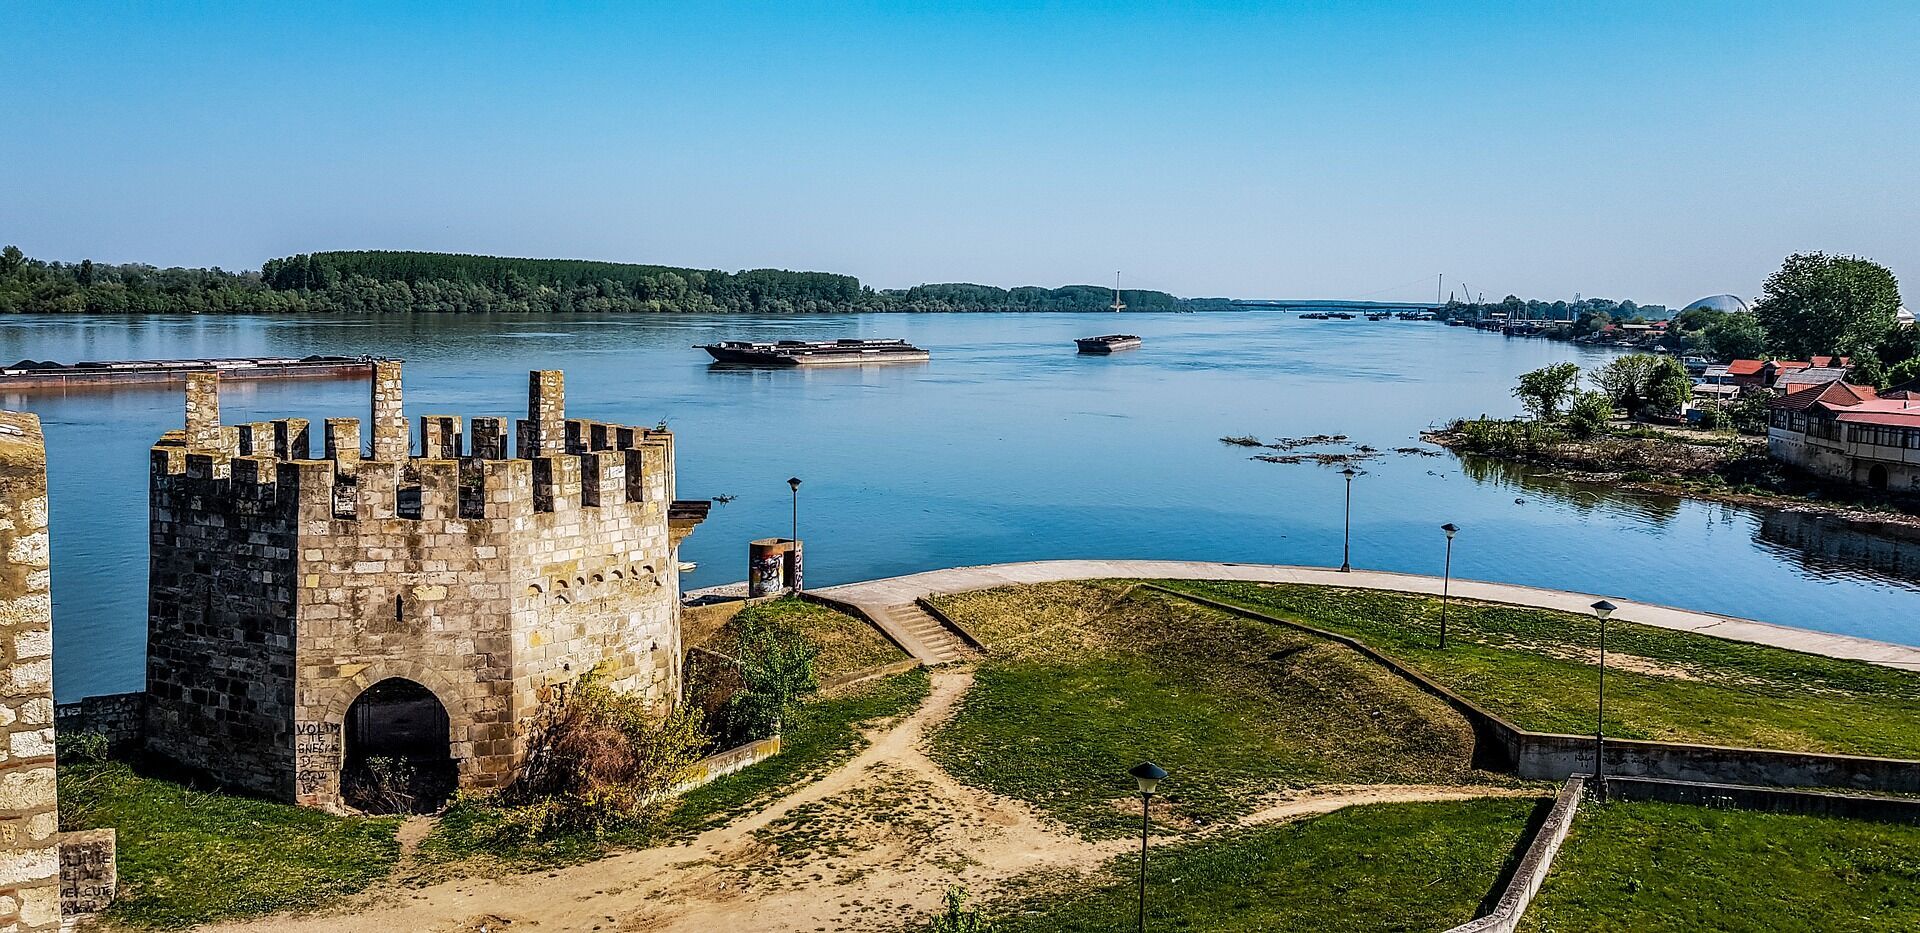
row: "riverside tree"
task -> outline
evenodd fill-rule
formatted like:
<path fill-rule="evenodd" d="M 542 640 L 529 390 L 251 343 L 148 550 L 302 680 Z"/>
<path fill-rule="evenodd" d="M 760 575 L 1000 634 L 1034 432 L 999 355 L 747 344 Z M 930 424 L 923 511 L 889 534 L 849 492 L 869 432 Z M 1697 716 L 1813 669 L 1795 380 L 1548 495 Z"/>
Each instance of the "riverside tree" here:
<path fill-rule="evenodd" d="M 1767 278 L 1754 312 L 1774 351 L 1787 358 L 1803 359 L 1811 355 L 1835 354 L 1861 357 L 1876 351 L 1895 326 L 1901 299 L 1896 279 L 1886 267 L 1861 257 L 1828 255 L 1819 252 L 1790 255 L 1780 269 Z"/>
<path fill-rule="evenodd" d="M 1538 420 L 1553 421 L 1560 407 L 1576 390 L 1580 368 L 1570 361 L 1551 365 L 1522 374 L 1512 392 Z"/>
<path fill-rule="evenodd" d="M 1734 360 L 1759 358 L 1765 353 L 1767 345 L 1767 333 L 1752 313 L 1726 313 L 1721 315 L 1701 332 L 1702 345 L 1709 355 L 1722 362 Z"/>

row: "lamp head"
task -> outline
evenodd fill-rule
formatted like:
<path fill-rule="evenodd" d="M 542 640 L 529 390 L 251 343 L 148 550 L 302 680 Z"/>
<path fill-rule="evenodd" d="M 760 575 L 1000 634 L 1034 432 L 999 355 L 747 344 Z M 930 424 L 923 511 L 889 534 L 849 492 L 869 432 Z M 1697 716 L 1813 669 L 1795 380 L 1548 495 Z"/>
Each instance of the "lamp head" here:
<path fill-rule="evenodd" d="M 1452 523 L 1447 523 L 1440 527 L 1447 538 L 1452 539 L 1456 534 L 1459 529 Z"/>
<path fill-rule="evenodd" d="M 1605 600 L 1601 600 L 1592 604 L 1591 608 L 1597 617 L 1604 620 L 1610 617 L 1617 607 L 1613 604 Z"/>
<path fill-rule="evenodd" d="M 1346 477 L 1349 481 L 1355 476 L 1359 475 L 1360 472 L 1349 466 L 1340 471 L 1342 475 Z"/>
<path fill-rule="evenodd" d="M 1129 774 L 1136 778 L 1140 792 L 1144 795 L 1151 795 L 1159 782 L 1167 776 L 1167 772 L 1150 761 L 1142 763 L 1129 770 Z"/>
<path fill-rule="evenodd" d="M 791 477 L 787 482 L 791 489 L 796 492 L 802 483 L 801 479 L 797 477 Z"/>

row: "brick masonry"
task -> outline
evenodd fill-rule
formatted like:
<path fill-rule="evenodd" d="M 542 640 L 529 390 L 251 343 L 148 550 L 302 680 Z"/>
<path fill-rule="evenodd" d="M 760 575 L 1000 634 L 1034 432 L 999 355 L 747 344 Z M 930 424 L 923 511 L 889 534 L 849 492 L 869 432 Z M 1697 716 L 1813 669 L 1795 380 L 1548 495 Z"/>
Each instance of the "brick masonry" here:
<path fill-rule="evenodd" d="M 59 840 L 55 774 L 49 533 L 45 451 L 39 420 L 31 414 L 0 412 L 0 931 L 58 930 L 61 921 Z"/>
<path fill-rule="evenodd" d="M 673 508 L 673 437 L 668 431 L 565 419 L 563 376 L 556 370 L 529 374 L 529 418 L 517 424 L 515 457 L 508 458 L 500 419 L 473 418 L 472 447 L 462 456 L 461 418 L 438 414 L 422 418 L 420 456 L 409 453 L 398 363 L 381 363 L 374 372 L 371 447 L 363 451 L 357 421 L 327 419 L 323 459 L 309 459 L 304 422 L 269 422 L 244 432 L 205 425 L 204 412 L 217 410 L 217 382 L 197 379 L 189 388 L 190 430 L 167 433 L 152 449 L 146 747 L 235 787 L 308 805 L 339 809 L 349 707 L 368 686 L 399 677 L 428 689 L 449 714 L 448 746 L 463 788 L 490 788 L 508 780 L 525 750 L 524 726 L 553 688 L 599 666 L 613 685 L 671 703 L 678 693 L 681 659 L 677 546 L 703 512 Z M 241 444 L 242 435 L 274 438 L 273 449 Z"/>

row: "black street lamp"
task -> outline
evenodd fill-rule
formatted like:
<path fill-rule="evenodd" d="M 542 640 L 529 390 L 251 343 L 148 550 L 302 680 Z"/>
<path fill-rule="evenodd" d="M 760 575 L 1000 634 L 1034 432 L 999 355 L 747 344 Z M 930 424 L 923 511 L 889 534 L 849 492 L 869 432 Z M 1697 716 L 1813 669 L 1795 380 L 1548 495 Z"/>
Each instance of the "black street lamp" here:
<path fill-rule="evenodd" d="M 1446 636 L 1447 632 L 1448 610 L 1450 591 L 1450 567 L 1452 543 L 1458 530 L 1457 526 L 1450 522 L 1443 525 L 1441 529 L 1445 533 L 1446 545 L 1445 560 L 1443 566 L 1443 580 L 1442 611 L 1439 630 L 1439 647 L 1444 650 L 1447 642 Z"/>
<path fill-rule="evenodd" d="M 1340 572 L 1350 572 L 1351 493 L 1353 478 L 1360 474 L 1350 466 L 1340 471 L 1346 480 L 1345 503 L 1345 518 L 1343 534 L 1343 559 Z"/>
<path fill-rule="evenodd" d="M 1128 772 L 1136 778 L 1143 804 L 1142 842 L 1139 877 L 1138 931 L 1145 933 L 1146 870 L 1150 819 L 1150 800 L 1158 783 L 1168 775 L 1166 771 L 1150 761 L 1139 764 Z"/>
<path fill-rule="evenodd" d="M 1599 800 L 1604 804 L 1607 796 L 1604 756 L 1604 696 L 1606 665 L 1606 622 L 1617 607 L 1603 599 L 1592 604 L 1591 609 L 1599 620 L 1599 675 L 1596 729 L 1596 747 L 1595 770 Z"/>
<path fill-rule="evenodd" d="M 791 477 L 787 482 L 792 493 L 792 540 L 798 543 L 798 520 L 797 493 L 803 481 L 797 477 Z"/>

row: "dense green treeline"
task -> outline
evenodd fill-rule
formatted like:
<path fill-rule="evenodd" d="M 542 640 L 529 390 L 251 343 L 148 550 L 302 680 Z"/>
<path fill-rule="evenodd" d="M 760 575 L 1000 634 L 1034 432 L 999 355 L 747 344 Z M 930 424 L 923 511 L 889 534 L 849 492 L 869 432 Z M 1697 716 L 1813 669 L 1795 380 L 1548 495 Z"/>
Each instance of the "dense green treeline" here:
<path fill-rule="evenodd" d="M 160 269 L 145 265 L 47 262 L 26 257 L 14 246 L 0 253 L 0 313 L 211 313 L 270 312 L 404 313 L 409 312 L 595 313 L 718 312 L 803 313 L 866 311 L 940 312 L 1027 311 L 1101 311 L 1111 305 L 1111 290 L 1096 286 L 1002 288 L 968 284 L 934 284 L 899 290 L 875 290 L 844 274 L 774 270 L 721 271 L 593 261 L 528 259 L 401 251 L 351 251 L 304 254 L 267 261 L 259 273 L 206 269 Z M 1163 292 L 1131 290 L 1122 293 L 1131 311 L 1181 310 L 1184 302 Z"/>

